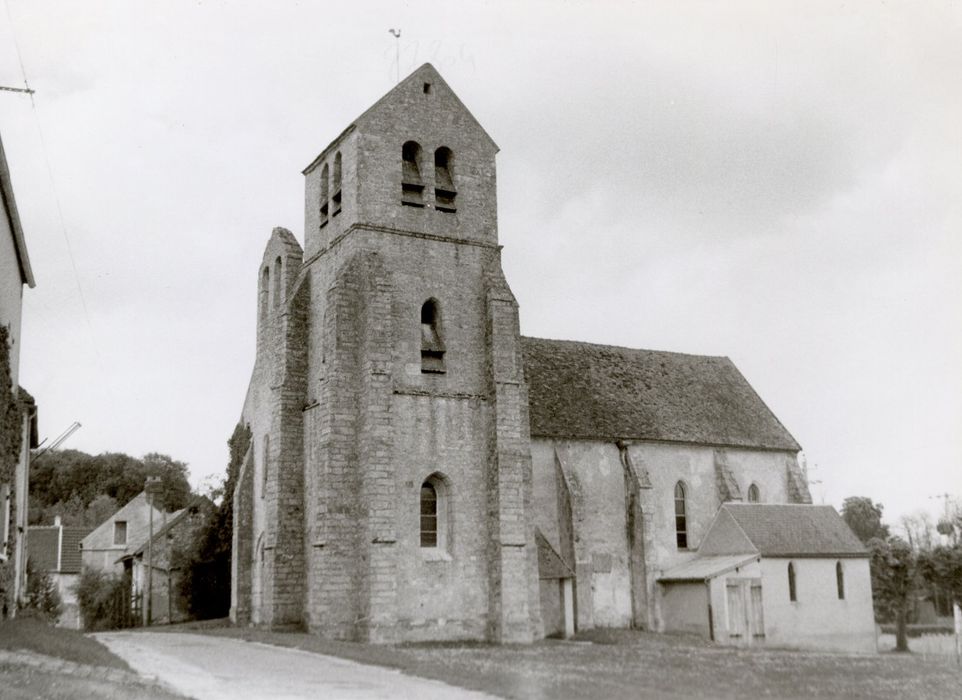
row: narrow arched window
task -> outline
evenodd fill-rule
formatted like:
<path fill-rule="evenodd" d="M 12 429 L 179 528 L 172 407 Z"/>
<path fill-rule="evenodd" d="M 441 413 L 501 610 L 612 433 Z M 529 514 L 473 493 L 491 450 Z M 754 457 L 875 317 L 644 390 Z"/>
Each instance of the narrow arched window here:
<path fill-rule="evenodd" d="M 283 301 L 282 294 L 282 260 L 280 256 L 275 259 L 274 268 L 273 293 L 273 306 L 275 309 L 280 307 Z"/>
<path fill-rule="evenodd" d="M 420 547 L 438 547 L 438 493 L 433 483 L 429 480 L 422 484 L 420 492 Z"/>
<path fill-rule="evenodd" d="M 320 193 L 320 227 L 324 227 L 328 223 L 329 217 L 329 168 L 325 162 L 321 172 Z"/>
<path fill-rule="evenodd" d="M 402 205 L 416 207 L 424 207 L 423 194 L 424 186 L 420 170 L 421 149 L 419 144 L 413 141 L 406 141 L 402 147 L 402 195 L 401 199 Z"/>
<path fill-rule="evenodd" d="M 680 481 L 676 483 L 674 491 L 674 502 L 676 542 L 678 549 L 688 549 L 686 491 L 684 484 Z"/>
<path fill-rule="evenodd" d="M 446 147 L 436 149 L 434 156 L 435 164 L 435 188 L 436 210 L 452 213 L 456 211 L 455 203 L 456 191 L 453 176 L 454 161 L 452 151 Z"/>
<path fill-rule="evenodd" d="M 840 561 L 836 563 L 835 571 L 836 569 L 837 596 L 839 600 L 844 600 L 845 596 L 844 579 L 844 574 L 841 562 Z"/>
<path fill-rule="evenodd" d="M 429 299 L 421 307 L 421 363 L 422 373 L 445 373 L 444 358 L 445 349 L 441 335 L 441 329 L 440 314 L 437 302 L 433 299 Z"/>
<path fill-rule="evenodd" d="M 754 482 L 748 487 L 748 502 L 753 503 L 760 503 L 760 491 L 758 486 Z"/>
<path fill-rule="evenodd" d="M 259 296 L 259 317 L 262 324 L 266 321 L 270 288 L 270 270 L 269 266 L 265 266 L 261 273 Z"/>
<path fill-rule="evenodd" d="M 261 497 L 261 499 L 265 497 L 267 488 L 270 459 L 270 438 L 269 434 L 265 434 L 263 443 L 262 464 Z"/>
<path fill-rule="evenodd" d="M 792 562 L 789 562 L 787 568 L 789 596 L 791 602 L 797 602 L 796 579 L 795 569 Z"/>
<path fill-rule="evenodd" d="M 333 193 L 331 198 L 332 204 L 332 216 L 338 215 L 341 210 L 341 201 L 342 157 L 340 152 L 338 151 L 335 156 L 333 170 L 332 183 L 331 188 Z"/>

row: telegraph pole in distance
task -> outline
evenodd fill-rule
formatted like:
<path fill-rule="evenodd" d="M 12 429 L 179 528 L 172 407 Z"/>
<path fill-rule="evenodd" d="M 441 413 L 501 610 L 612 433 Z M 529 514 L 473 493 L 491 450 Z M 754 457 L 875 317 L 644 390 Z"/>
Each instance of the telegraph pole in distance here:
<path fill-rule="evenodd" d="M 149 626 L 152 622 L 152 589 L 153 569 L 152 552 L 153 530 L 153 516 L 155 496 L 162 491 L 162 483 L 160 477 L 147 477 L 145 485 L 145 492 L 147 497 L 149 513 L 149 531 L 147 551 L 147 599 L 145 608 L 146 612 L 146 625 Z"/>

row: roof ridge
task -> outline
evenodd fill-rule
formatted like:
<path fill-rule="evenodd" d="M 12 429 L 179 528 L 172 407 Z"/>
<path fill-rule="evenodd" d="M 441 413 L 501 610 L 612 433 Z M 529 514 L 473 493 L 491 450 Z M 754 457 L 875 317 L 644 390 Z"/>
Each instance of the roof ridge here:
<path fill-rule="evenodd" d="M 544 342 L 556 344 L 565 344 L 575 346 L 616 350 L 622 350 L 635 353 L 651 353 L 682 357 L 690 357 L 706 359 L 715 359 L 731 361 L 729 357 L 724 355 L 712 355 L 645 348 L 634 348 L 622 345 L 618 345 L 575 340 L 563 339 L 546 338 L 522 335 L 521 337 L 522 341 L 529 340 L 539 342 Z"/>

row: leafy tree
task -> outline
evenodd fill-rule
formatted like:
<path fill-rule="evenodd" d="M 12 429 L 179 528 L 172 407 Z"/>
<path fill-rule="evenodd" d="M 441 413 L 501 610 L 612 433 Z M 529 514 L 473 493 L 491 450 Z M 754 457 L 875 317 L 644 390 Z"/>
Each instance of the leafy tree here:
<path fill-rule="evenodd" d="M 917 566 L 916 554 L 907 542 L 897 537 L 892 537 L 887 540 L 875 538 L 867 542 L 871 553 L 871 573 L 874 604 L 877 616 L 884 620 L 894 619 L 896 624 L 896 651 L 908 651 L 907 619 L 915 586 Z"/>
<path fill-rule="evenodd" d="M 927 512 L 920 511 L 912 515 L 906 515 L 901 518 L 901 524 L 909 544 L 913 549 L 918 552 L 931 550 L 938 540 L 936 529 L 931 517 Z"/>
<path fill-rule="evenodd" d="M 162 490 L 157 506 L 172 511 L 185 507 L 191 498 L 186 464 L 159 453 L 150 453 L 139 459 L 120 453 L 107 453 L 91 455 L 75 450 L 45 452 L 31 467 L 31 524 L 50 524 L 55 515 L 60 515 L 65 525 L 96 526 L 142 491 L 147 477 L 156 476 L 161 478 Z"/>
<path fill-rule="evenodd" d="M 931 550 L 920 555 L 918 564 L 920 572 L 926 581 L 947 594 L 955 604 L 962 605 L 962 544 L 957 544 L 953 546 L 938 546 Z"/>
<path fill-rule="evenodd" d="M 202 619 L 226 616 L 229 612 L 231 584 L 231 559 L 233 519 L 233 494 L 242 464 L 250 445 L 251 433 L 246 426 L 238 424 L 228 442 L 229 458 L 221 503 L 213 512 L 206 526 L 199 529 L 192 551 L 187 555 L 187 562 L 181 582 L 181 593 L 187 601 L 188 609 L 193 616 Z"/>
<path fill-rule="evenodd" d="M 79 607 L 84 628 L 89 631 L 115 629 L 129 626 L 132 622 L 129 592 L 130 584 L 127 578 L 107 573 L 94 569 L 85 569 L 82 574 L 75 588 Z"/>
<path fill-rule="evenodd" d="M 873 538 L 885 539 L 889 538 L 889 528 L 881 522 L 883 507 L 881 503 L 873 503 L 871 498 L 853 496 L 845 499 L 842 506 L 841 515 L 845 521 L 861 541 L 866 544 Z"/>

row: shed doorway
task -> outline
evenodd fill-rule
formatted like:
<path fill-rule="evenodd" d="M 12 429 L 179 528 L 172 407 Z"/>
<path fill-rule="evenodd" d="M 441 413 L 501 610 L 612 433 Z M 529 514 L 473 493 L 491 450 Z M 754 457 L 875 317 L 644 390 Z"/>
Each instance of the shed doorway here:
<path fill-rule="evenodd" d="M 728 578 L 726 582 L 726 588 L 727 630 L 729 639 L 734 643 L 740 646 L 749 646 L 764 640 L 764 616 L 763 612 L 761 578 Z"/>

